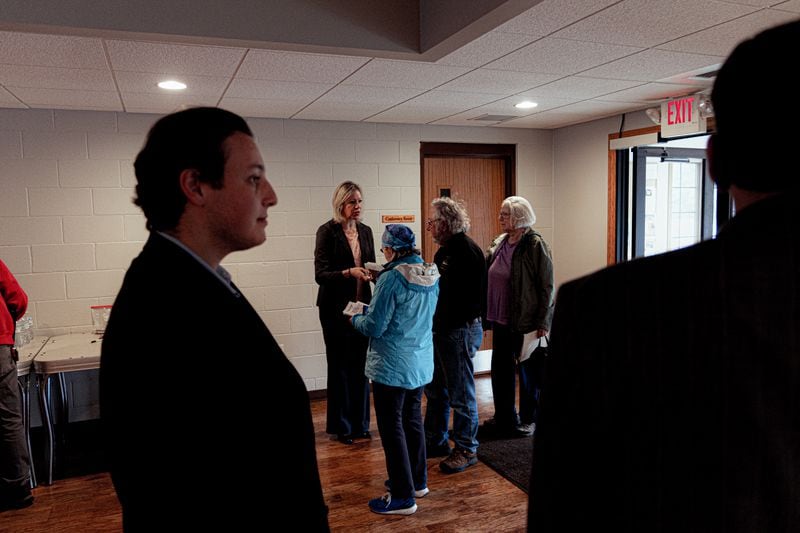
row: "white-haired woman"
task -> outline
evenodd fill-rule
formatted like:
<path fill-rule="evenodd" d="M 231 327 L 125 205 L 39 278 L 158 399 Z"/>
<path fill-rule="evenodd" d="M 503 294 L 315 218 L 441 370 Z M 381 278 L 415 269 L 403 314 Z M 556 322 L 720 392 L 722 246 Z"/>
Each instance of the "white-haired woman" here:
<path fill-rule="evenodd" d="M 483 424 L 481 437 L 503 437 L 531 435 L 534 431 L 537 402 L 536 379 L 532 368 L 526 363 L 516 364 L 521 352 L 524 334 L 534 331 L 541 337 L 548 333 L 552 319 L 554 283 L 551 253 L 547 244 L 539 233 L 531 228 L 536 219 L 533 209 L 527 199 L 512 195 L 502 202 L 499 215 L 500 226 L 504 232 L 493 241 L 488 251 L 488 269 L 487 319 L 493 330 L 493 346 L 491 373 L 495 412 L 493 419 Z M 518 367 L 520 382 L 520 408 L 518 416 L 515 405 L 516 386 L 515 366 Z"/>
<path fill-rule="evenodd" d="M 332 199 L 333 219 L 320 226 L 316 235 L 315 258 L 315 280 L 320 285 L 317 300 L 325 345 L 328 370 L 327 387 L 327 413 L 326 432 L 334 435 L 343 444 L 352 444 L 354 438 L 370 438 L 369 384 L 364 372 L 368 340 L 353 330 L 342 311 L 349 301 L 359 301 L 369 304 L 371 299 L 370 274 L 363 266 L 366 262 L 375 262 L 374 240 L 371 228 L 360 222 L 362 210 L 362 193 L 359 185 L 346 180 L 336 188 Z"/>

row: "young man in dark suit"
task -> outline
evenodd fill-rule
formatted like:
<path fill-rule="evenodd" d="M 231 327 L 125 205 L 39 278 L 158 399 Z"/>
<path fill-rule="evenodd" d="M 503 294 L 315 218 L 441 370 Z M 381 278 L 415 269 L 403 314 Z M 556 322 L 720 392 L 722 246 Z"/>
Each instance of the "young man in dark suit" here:
<path fill-rule="evenodd" d="M 712 95 L 717 127 L 708 147 L 712 177 L 734 198 L 737 214 L 713 240 L 670 253 L 621 264 L 564 285 L 558 294 L 541 416 L 535 439 L 528 529 L 537 532 L 607 530 L 617 532 L 787 532 L 800 530 L 800 233 L 795 136 L 783 133 L 784 124 L 800 124 L 800 108 L 791 60 L 800 46 L 800 21 L 771 29 L 739 45 L 719 72 Z M 765 105 L 767 95 L 779 108 Z"/>
<path fill-rule="evenodd" d="M 310 405 L 304 383 L 261 319 L 219 264 L 229 253 L 257 246 L 266 241 L 267 210 L 278 202 L 276 194 L 266 177 L 263 161 L 247 123 L 238 115 L 216 108 L 196 108 L 165 116 L 153 126 L 135 162 L 137 182 L 135 203 L 143 209 L 151 235 L 139 256 L 131 263 L 113 308 L 103 341 L 100 383 L 101 407 L 111 474 L 123 511 L 125 531 L 251 529 L 255 523 L 269 530 L 269 522 L 292 523 L 300 530 L 328 531 L 327 514 L 318 473 Z"/>

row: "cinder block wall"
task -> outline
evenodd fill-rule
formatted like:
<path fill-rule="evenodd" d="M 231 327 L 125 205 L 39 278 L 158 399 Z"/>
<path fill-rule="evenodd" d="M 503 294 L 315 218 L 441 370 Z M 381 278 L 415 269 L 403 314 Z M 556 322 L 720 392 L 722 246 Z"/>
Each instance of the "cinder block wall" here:
<path fill-rule="evenodd" d="M 557 251 L 553 236 L 553 137 L 550 131 L 502 128 L 307 121 L 249 118 L 266 163 L 268 177 L 276 188 L 280 203 L 270 211 L 267 243 L 254 249 L 230 255 L 224 263 L 300 372 L 309 390 L 326 389 L 324 345 L 314 302 L 317 290 L 312 273 L 315 229 L 331 217 L 330 201 L 335 185 L 348 178 L 360 183 L 365 193 L 365 220 L 378 238 L 382 232 L 381 214 L 415 214 L 414 232 L 421 232 L 420 191 L 419 142 L 509 143 L 517 145 L 517 193 L 530 199 L 538 215 L 537 228 Z M 36 333 L 50 335 L 91 329 L 90 305 L 112 303 L 127 267 L 147 238 L 143 215 L 131 201 L 135 179 L 131 165 L 156 115 L 60 110 L 0 109 L 0 254 L 29 294 Z M 164 302 L 162 313 L 153 316 L 153 327 L 169 327 L 170 313 L 180 310 L 180 302 Z"/>

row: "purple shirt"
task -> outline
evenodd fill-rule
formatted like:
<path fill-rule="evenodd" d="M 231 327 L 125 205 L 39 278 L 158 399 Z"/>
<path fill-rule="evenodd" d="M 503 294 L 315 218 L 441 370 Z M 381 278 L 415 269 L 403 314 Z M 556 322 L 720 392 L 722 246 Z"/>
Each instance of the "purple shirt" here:
<path fill-rule="evenodd" d="M 506 237 L 495 253 L 494 259 L 488 271 L 487 320 L 506 326 L 510 324 L 511 270 L 511 259 L 518 242 L 511 245 Z"/>

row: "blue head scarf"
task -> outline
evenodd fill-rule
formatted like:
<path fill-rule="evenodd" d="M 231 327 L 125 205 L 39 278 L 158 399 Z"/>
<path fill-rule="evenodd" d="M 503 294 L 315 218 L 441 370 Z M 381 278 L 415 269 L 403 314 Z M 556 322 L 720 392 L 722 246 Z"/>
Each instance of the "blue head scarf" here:
<path fill-rule="evenodd" d="M 388 224 L 382 236 L 382 246 L 385 247 L 391 248 L 398 251 L 407 250 L 415 249 L 415 237 L 413 231 L 407 226 L 400 224 Z"/>

